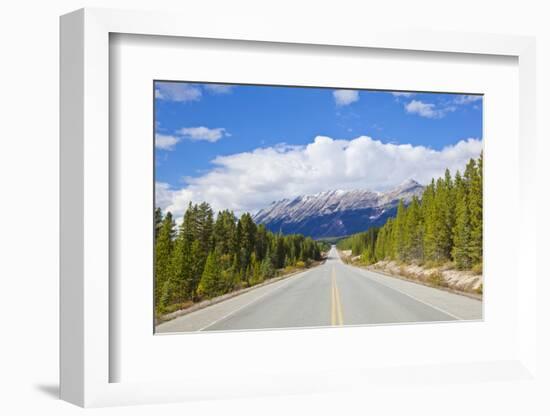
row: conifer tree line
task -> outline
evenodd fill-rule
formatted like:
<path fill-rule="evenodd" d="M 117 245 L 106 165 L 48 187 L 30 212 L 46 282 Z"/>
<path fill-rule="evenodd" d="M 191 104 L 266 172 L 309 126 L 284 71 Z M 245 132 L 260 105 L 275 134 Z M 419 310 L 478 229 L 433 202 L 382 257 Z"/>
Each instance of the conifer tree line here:
<path fill-rule="evenodd" d="M 432 181 L 425 189 L 421 199 L 414 197 L 407 207 L 401 199 L 398 206 L 396 217 L 388 219 L 381 228 L 372 228 L 365 232 L 353 235 L 339 242 L 338 248 L 351 250 L 354 256 L 360 255 L 363 263 L 370 264 L 383 260 L 393 260 L 406 263 L 429 264 L 440 264 L 452 261 L 457 269 L 464 270 L 474 269 L 481 270 L 483 254 L 482 242 L 483 236 L 483 182 L 483 154 L 476 160 L 470 159 L 462 175 L 458 170 L 453 178 L 447 168 L 443 177 Z"/>
<path fill-rule="evenodd" d="M 308 267 L 312 261 L 321 259 L 321 244 L 308 237 L 298 234 L 288 235 L 276 234 L 268 231 L 264 225 L 256 225 L 249 213 L 244 213 L 238 220 L 230 210 L 220 211 L 214 220 L 213 211 L 208 203 L 204 202 L 199 204 L 189 204 L 180 226 L 176 227 L 172 214 L 168 211 L 164 216 L 159 207 L 155 211 L 155 305 L 157 313 L 164 313 L 168 306 L 218 296 L 240 288 L 257 284 L 276 275 L 278 270 L 287 267 Z"/>

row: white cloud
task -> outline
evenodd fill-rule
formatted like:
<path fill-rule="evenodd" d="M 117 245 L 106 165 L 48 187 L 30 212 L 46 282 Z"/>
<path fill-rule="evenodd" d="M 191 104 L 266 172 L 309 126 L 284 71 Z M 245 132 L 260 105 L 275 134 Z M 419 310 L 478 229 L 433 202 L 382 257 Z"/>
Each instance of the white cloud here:
<path fill-rule="evenodd" d="M 481 95 L 458 95 L 453 99 L 444 101 L 437 104 L 433 103 L 426 103 L 419 100 L 413 100 L 403 105 L 407 113 L 416 114 L 423 117 L 435 119 L 444 117 L 449 112 L 457 111 L 457 106 L 465 105 L 478 102 L 483 99 Z"/>
<path fill-rule="evenodd" d="M 216 142 L 222 138 L 230 136 L 230 135 L 225 128 L 210 128 L 202 126 L 197 127 L 188 127 L 177 130 L 177 134 L 181 135 L 183 139 L 188 139 L 194 141 L 207 141 L 212 143 Z"/>
<path fill-rule="evenodd" d="M 201 89 L 197 86 L 192 84 L 177 82 L 156 82 L 155 98 L 170 101 L 182 102 L 197 101 L 201 99 L 202 93 Z"/>
<path fill-rule="evenodd" d="M 155 133 L 155 146 L 157 149 L 166 150 L 173 150 L 175 146 L 180 140 L 180 138 L 172 135 L 166 135 L 157 133 L 156 135 Z"/>
<path fill-rule="evenodd" d="M 457 104 L 461 105 L 468 104 L 482 100 L 483 96 L 479 95 L 460 95 L 455 98 L 454 102 Z"/>
<path fill-rule="evenodd" d="M 198 127 L 192 127 L 182 128 L 176 131 L 174 135 L 155 133 L 155 148 L 168 151 L 174 150 L 175 146 L 183 139 L 195 141 L 205 141 L 213 143 L 216 142 L 222 138 L 231 136 L 226 130 L 225 128 L 213 128 L 213 129 L 202 126 Z"/>
<path fill-rule="evenodd" d="M 391 92 L 392 95 L 396 97 L 410 97 L 414 95 L 415 95 L 415 93 L 409 92 Z"/>
<path fill-rule="evenodd" d="M 232 92 L 233 87 L 232 85 L 216 84 L 205 84 L 204 87 L 206 90 L 214 94 L 227 94 Z"/>
<path fill-rule="evenodd" d="M 425 184 L 433 177 L 440 177 L 448 167 L 451 171 L 462 170 L 469 159 L 478 157 L 482 149 L 482 141 L 477 139 L 466 139 L 440 150 L 434 150 L 423 146 L 401 145 L 386 143 L 364 136 L 351 140 L 337 140 L 319 135 L 314 141 L 306 146 L 280 146 L 256 149 L 250 152 L 218 157 L 212 161 L 215 168 L 201 176 L 187 179 L 186 185 L 180 189 L 173 189 L 164 183 L 157 184 L 157 205 L 172 212 L 176 217 L 181 217 L 190 201 L 197 202 L 208 201 L 215 210 L 230 209 L 239 214 L 246 211 L 254 213 L 273 201 L 305 194 L 310 194 L 333 189 L 368 189 L 380 191 L 390 189 L 411 178 Z"/>
<path fill-rule="evenodd" d="M 230 94 L 235 86 L 220 84 L 194 84 L 179 82 L 156 82 L 155 98 L 162 100 L 180 102 L 188 102 L 201 100 L 204 90 L 212 94 Z"/>
<path fill-rule="evenodd" d="M 170 190 L 169 184 L 160 182 L 155 182 L 155 205 L 159 207 L 164 207 L 169 206 L 172 202 L 174 195 L 174 191 Z"/>
<path fill-rule="evenodd" d="M 413 100 L 404 105 L 405 109 L 407 113 L 416 114 L 422 117 L 431 118 L 442 118 L 447 112 L 456 110 L 454 106 L 450 106 L 439 108 L 435 104 L 431 103 L 426 103 L 419 100 Z"/>
<path fill-rule="evenodd" d="M 359 95 L 358 91 L 354 90 L 336 90 L 334 91 L 333 92 L 333 96 L 337 105 L 340 106 L 345 106 L 350 104 L 359 100 Z"/>

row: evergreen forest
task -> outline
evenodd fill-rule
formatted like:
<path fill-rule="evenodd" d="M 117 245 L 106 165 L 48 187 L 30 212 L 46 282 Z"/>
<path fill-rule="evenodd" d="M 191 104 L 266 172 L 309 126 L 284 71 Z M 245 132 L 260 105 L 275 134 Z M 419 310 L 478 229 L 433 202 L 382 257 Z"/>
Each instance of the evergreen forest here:
<path fill-rule="evenodd" d="M 458 171 L 452 176 L 447 168 L 442 178 L 433 179 L 425 189 L 421 198 L 413 197 L 407 207 L 402 199 L 399 203 L 396 216 L 387 220 L 385 224 L 378 228 L 371 228 L 364 232 L 352 235 L 338 243 L 339 250 L 352 250 L 352 256 L 361 256 L 360 261 L 364 264 L 371 264 L 384 260 L 392 260 L 402 263 L 436 266 L 452 261 L 455 269 L 481 271 L 483 255 L 483 182 L 483 154 L 476 160 L 470 159 L 462 174 Z"/>
<path fill-rule="evenodd" d="M 158 207 L 155 211 L 155 285 L 154 296 L 156 314 L 163 314 L 204 299 L 215 297 L 245 287 L 252 286 L 281 274 L 310 266 L 313 262 L 321 260 L 321 251 L 327 249 L 325 244 L 299 234 L 285 235 L 268 231 L 264 225 L 256 225 L 249 213 L 244 213 L 238 220 L 230 210 L 220 211 L 214 219 L 214 212 L 208 203 L 204 202 L 199 204 L 190 203 L 184 215 L 181 225 L 177 227 L 171 212 L 163 213 Z"/>

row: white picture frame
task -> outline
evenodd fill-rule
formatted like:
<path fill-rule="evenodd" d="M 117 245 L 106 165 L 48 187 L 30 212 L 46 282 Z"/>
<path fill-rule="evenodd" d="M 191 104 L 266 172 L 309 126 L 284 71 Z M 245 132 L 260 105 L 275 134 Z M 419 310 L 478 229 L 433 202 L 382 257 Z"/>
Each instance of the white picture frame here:
<path fill-rule="evenodd" d="M 402 382 L 432 379 L 438 377 L 476 382 L 487 379 L 524 380 L 536 376 L 536 274 L 534 254 L 536 218 L 529 209 L 534 194 L 532 178 L 535 167 L 536 116 L 535 105 L 535 42 L 533 38 L 503 35 L 383 31 L 375 29 L 354 28 L 335 34 L 314 26 L 305 31 L 293 25 L 282 30 L 278 25 L 243 21 L 238 27 L 221 20 L 215 25 L 205 25 L 201 19 L 184 19 L 176 14 L 98 9 L 83 9 L 61 17 L 61 289 L 60 322 L 61 398 L 81 406 L 95 406 L 182 401 L 199 398 L 240 397 L 268 394 L 338 391 L 349 386 L 337 380 L 347 379 L 356 384 L 375 385 L 397 379 Z M 255 42 L 276 42 L 281 44 L 328 45 L 335 47 L 419 51 L 448 54 L 499 55 L 517 58 L 519 71 L 519 134 L 517 212 L 522 214 L 517 239 L 513 244 L 517 254 L 516 274 L 522 270 L 524 284 L 517 292 L 517 327 L 514 352 L 497 360 L 472 362 L 450 360 L 436 365 L 419 362 L 413 376 L 409 370 L 384 367 L 376 369 L 371 366 L 368 373 L 346 367 L 332 369 L 339 377 L 319 377 L 318 373 L 282 368 L 279 374 L 251 380 L 230 382 L 231 378 L 221 374 L 217 383 L 200 374 L 190 374 L 179 380 L 153 380 L 137 382 L 114 381 L 110 369 L 119 358 L 111 346 L 112 333 L 110 310 L 114 309 L 110 276 L 113 261 L 110 257 L 110 174 L 115 168 L 109 152 L 109 109 L 110 89 L 109 68 L 110 34 L 117 34 L 213 39 Z"/>

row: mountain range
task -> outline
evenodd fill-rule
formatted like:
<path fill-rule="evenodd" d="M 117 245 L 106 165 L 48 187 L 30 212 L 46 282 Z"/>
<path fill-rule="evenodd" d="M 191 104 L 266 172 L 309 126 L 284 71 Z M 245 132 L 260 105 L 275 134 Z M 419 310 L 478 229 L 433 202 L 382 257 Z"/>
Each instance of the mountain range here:
<path fill-rule="evenodd" d="M 312 195 L 303 195 L 295 198 L 276 201 L 256 213 L 253 218 L 257 224 L 263 224 L 271 231 L 286 234 L 298 233 L 315 238 L 338 237 L 364 231 L 373 226 L 382 226 L 389 217 L 395 216 L 399 200 L 403 199 L 407 205 L 414 196 L 421 197 L 425 187 L 410 178 L 394 189 L 386 192 L 379 192 L 359 189 L 351 190 L 333 190 L 322 192 Z"/>

